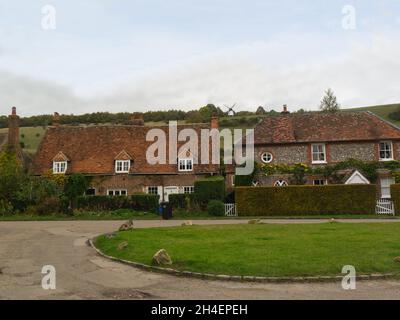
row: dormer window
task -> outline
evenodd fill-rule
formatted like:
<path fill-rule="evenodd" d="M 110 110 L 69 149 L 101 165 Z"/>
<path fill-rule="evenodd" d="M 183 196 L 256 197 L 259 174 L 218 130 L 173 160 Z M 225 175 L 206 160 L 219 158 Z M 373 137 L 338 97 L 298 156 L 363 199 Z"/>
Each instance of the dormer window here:
<path fill-rule="evenodd" d="M 130 160 L 116 160 L 115 163 L 115 172 L 118 173 L 129 173 L 130 169 Z"/>
<path fill-rule="evenodd" d="M 383 141 L 379 143 L 379 153 L 380 161 L 388 161 L 393 160 L 393 146 L 391 141 Z"/>
<path fill-rule="evenodd" d="M 68 162 L 69 160 L 67 156 L 61 151 L 53 158 L 53 174 L 65 174 L 67 170 L 68 166 Z"/>
<path fill-rule="evenodd" d="M 118 173 L 129 173 L 130 171 L 131 164 L 132 160 L 132 157 L 124 150 L 122 150 L 115 158 L 115 172 Z"/>
<path fill-rule="evenodd" d="M 191 158 L 180 158 L 178 161 L 178 167 L 179 171 L 193 171 L 193 159 Z"/>
<path fill-rule="evenodd" d="M 67 161 L 54 161 L 53 164 L 53 173 L 56 174 L 62 174 L 66 173 L 67 169 Z"/>

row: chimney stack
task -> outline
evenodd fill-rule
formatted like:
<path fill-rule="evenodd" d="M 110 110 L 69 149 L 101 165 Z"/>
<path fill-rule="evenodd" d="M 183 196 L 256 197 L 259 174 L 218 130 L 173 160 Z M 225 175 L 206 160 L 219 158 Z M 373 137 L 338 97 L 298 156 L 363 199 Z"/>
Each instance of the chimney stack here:
<path fill-rule="evenodd" d="M 215 115 L 214 114 L 211 118 L 211 129 L 218 129 L 219 127 L 219 118 Z"/>
<path fill-rule="evenodd" d="M 289 114 L 290 113 L 287 108 L 287 107 L 286 103 L 284 106 L 283 104 L 283 111 L 280 113 L 285 114 Z"/>
<path fill-rule="evenodd" d="M 131 124 L 134 125 L 139 126 L 143 126 L 144 124 L 144 120 L 143 113 L 136 112 L 132 114 L 131 119 Z"/>
<path fill-rule="evenodd" d="M 54 112 L 53 118 L 52 121 L 52 125 L 56 127 L 59 127 L 60 123 L 60 116 L 58 112 Z"/>
<path fill-rule="evenodd" d="M 16 107 L 12 107 L 12 111 L 8 118 L 8 123 L 9 127 L 8 134 L 8 145 L 16 150 L 20 149 L 19 140 L 19 118 L 17 114 Z"/>

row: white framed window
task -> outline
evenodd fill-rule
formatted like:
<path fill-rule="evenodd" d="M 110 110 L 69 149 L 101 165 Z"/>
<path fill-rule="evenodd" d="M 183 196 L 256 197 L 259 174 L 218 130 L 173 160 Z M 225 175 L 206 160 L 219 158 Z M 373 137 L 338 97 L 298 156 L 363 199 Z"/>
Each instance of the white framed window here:
<path fill-rule="evenodd" d="M 61 174 L 66 173 L 67 169 L 67 161 L 54 161 L 53 164 L 53 173 L 56 174 Z"/>
<path fill-rule="evenodd" d="M 391 141 L 381 141 L 379 144 L 379 153 L 380 161 L 388 161 L 393 160 L 393 145 Z"/>
<path fill-rule="evenodd" d="M 317 144 L 312 144 L 311 149 L 312 164 L 317 164 L 326 163 L 326 149 L 325 144 L 321 143 Z"/>
<path fill-rule="evenodd" d="M 147 193 L 150 194 L 158 195 L 158 186 L 148 186 L 147 189 Z"/>
<path fill-rule="evenodd" d="M 189 194 L 194 193 L 194 186 L 184 186 L 183 189 L 183 193 L 185 194 Z"/>
<path fill-rule="evenodd" d="M 182 158 L 178 160 L 178 167 L 179 171 L 192 171 L 193 169 L 193 159 L 189 158 Z"/>
<path fill-rule="evenodd" d="M 273 161 L 273 157 L 272 153 L 268 152 L 265 152 L 261 154 L 261 161 L 264 163 L 271 163 Z"/>
<path fill-rule="evenodd" d="M 130 160 L 116 160 L 115 163 L 115 172 L 118 173 L 129 173 L 130 167 Z"/>
<path fill-rule="evenodd" d="M 326 185 L 328 184 L 327 180 L 323 179 L 314 179 L 313 181 L 313 185 L 319 186 Z"/>
<path fill-rule="evenodd" d="M 381 186 L 381 198 L 391 198 L 390 187 L 391 185 L 395 183 L 395 180 L 392 178 L 381 178 L 380 182 Z"/>
<path fill-rule="evenodd" d="M 281 179 L 280 179 L 278 180 L 274 183 L 275 188 L 276 187 L 283 187 L 288 186 L 288 184 L 285 180 Z"/>
<path fill-rule="evenodd" d="M 111 190 L 107 190 L 107 195 L 110 196 L 126 196 L 127 194 L 127 190 L 125 189 L 109 189 Z"/>

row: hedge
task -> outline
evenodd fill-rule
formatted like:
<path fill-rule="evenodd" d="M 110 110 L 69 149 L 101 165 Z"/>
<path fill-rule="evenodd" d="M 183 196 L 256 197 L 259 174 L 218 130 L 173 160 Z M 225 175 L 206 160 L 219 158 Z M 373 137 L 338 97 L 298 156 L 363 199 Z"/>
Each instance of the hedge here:
<path fill-rule="evenodd" d="M 134 194 L 131 196 L 132 206 L 133 209 L 141 211 L 149 211 L 157 213 L 158 212 L 159 202 L 159 197 L 158 195 L 150 194 L 141 194 L 137 193 L 139 194 Z"/>
<path fill-rule="evenodd" d="M 130 197 L 128 196 L 82 196 L 77 198 L 76 208 L 79 209 L 91 211 L 108 211 L 120 209 L 132 209 L 140 211 L 145 211 L 158 212 L 158 195 L 146 194 L 135 194 Z"/>
<path fill-rule="evenodd" d="M 376 197 L 376 185 L 342 185 L 310 186 L 269 187 L 239 187 L 235 188 L 235 193 L 238 216 L 289 216 L 312 215 L 331 215 L 348 214 L 367 215 L 375 213 Z"/>
<path fill-rule="evenodd" d="M 394 203 L 395 214 L 398 215 L 400 215 L 400 184 L 393 184 L 390 186 L 391 198 Z"/>
<path fill-rule="evenodd" d="M 192 193 L 190 194 L 173 194 L 169 195 L 169 202 L 174 209 L 189 209 L 187 208 L 194 204 L 194 194 Z"/>
<path fill-rule="evenodd" d="M 225 178 L 218 176 L 212 177 L 201 179 L 195 181 L 194 186 L 195 191 L 194 196 L 195 200 L 200 204 L 204 206 L 211 200 L 218 200 L 223 201 L 225 196 Z"/>

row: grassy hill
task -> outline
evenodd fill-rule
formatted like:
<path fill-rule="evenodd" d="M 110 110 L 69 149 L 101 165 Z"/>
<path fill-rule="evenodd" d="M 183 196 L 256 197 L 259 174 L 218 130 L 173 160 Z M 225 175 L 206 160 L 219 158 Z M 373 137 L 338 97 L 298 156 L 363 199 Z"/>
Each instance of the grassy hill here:
<path fill-rule="evenodd" d="M 24 145 L 24 151 L 31 153 L 35 153 L 38 147 L 40 142 L 44 136 L 45 130 L 43 127 L 21 127 L 20 130 L 20 140 Z M 7 132 L 8 130 L 7 128 L 3 128 L 1 129 L 0 130 L 0 134 L 3 133 Z"/>
<path fill-rule="evenodd" d="M 345 111 L 368 111 L 372 112 L 381 117 L 395 124 L 395 125 L 400 126 L 400 121 L 396 121 L 389 118 L 389 114 L 400 109 L 400 102 L 399 104 L 395 104 L 381 105 L 365 107 L 355 108 L 345 109 Z"/>

